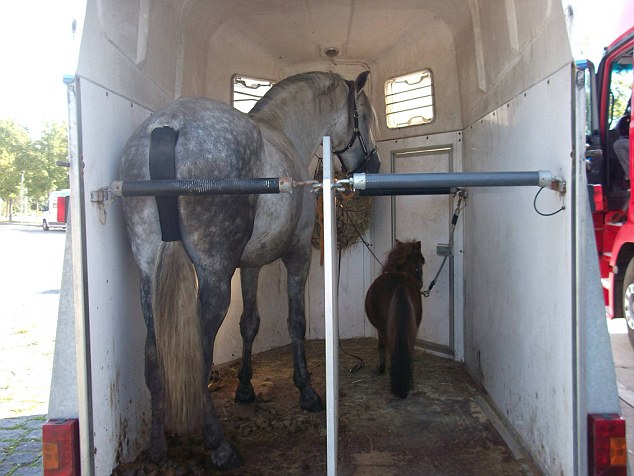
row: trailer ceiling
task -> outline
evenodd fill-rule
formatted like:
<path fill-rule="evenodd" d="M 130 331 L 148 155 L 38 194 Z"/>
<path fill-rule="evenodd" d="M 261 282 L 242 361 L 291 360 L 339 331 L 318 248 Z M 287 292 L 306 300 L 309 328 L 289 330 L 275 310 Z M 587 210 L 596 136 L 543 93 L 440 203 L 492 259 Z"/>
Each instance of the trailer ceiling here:
<path fill-rule="evenodd" d="M 129 96 L 147 95 L 147 80 L 166 101 L 182 95 L 203 95 L 227 102 L 231 100 L 230 82 L 233 74 L 278 80 L 295 73 L 313 70 L 332 70 L 349 78 L 368 67 L 371 71 L 371 97 L 382 124 L 378 138 L 385 139 L 402 136 L 404 131 L 388 130 L 384 124 L 382 91 L 386 79 L 426 68 L 432 70 L 436 86 L 434 96 L 438 113 L 433 123 L 408 129 L 407 136 L 464 129 L 484 115 L 554 72 L 572 59 L 561 3 L 554 0 L 194 0 L 165 0 L 158 2 L 143 0 L 94 0 L 100 25 L 93 25 L 103 32 L 106 45 L 101 50 L 113 49 L 113 56 L 125 55 L 129 71 L 114 74 L 115 81 L 120 81 L 124 90 L 135 86 L 128 78 L 138 75 L 139 85 Z M 106 54 L 97 61 L 79 66 L 85 76 L 113 76 Z M 338 48 L 339 52 L 333 63 L 323 52 L 328 47 Z M 115 71 L 123 62 L 114 57 Z M 109 84 L 101 78 L 95 78 L 101 84 Z"/>
<path fill-rule="evenodd" d="M 389 2 L 374 0 L 361 2 L 357 0 L 295 1 L 282 0 L 226 1 L 199 0 L 192 8 L 197 11 L 191 18 L 193 28 L 199 31 L 235 30 L 247 38 L 258 42 L 270 53 L 289 63 L 303 63 L 310 59 L 319 60 L 323 55 L 323 47 L 334 46 L 340 48 L 340 59 L 360 60 L 370 64 L 375 61 L 384 53 L 394 48 L 417 30 L 432 22 L 442 22 L 454 29 L 454 36 L 470 24 L 469 8 L 465 6 L 464 0 L 433 1 L 393 0 Z"/>

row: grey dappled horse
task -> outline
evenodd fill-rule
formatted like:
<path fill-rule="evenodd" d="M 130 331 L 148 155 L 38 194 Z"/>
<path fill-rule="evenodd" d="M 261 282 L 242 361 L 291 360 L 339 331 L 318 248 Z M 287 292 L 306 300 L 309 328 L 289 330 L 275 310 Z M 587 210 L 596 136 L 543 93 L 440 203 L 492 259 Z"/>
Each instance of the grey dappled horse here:
<path fill-rule="evenodd" d="M 296 189 L 293 194 L 186 196 L 178 197 L 178 219 L 182 241 L 162 242 L 155 197 L 124 198 L 124 214 L 132 249 L 141 272 L 141 304 L 147 328 L 145 374 L 151 397 L 151 432 L 148 456 L 156 462 L 165 458 L 167 449 L 165 431 L 186 432 L 202 425 L 204 443 L 211 451 L 212 464 L 222 469 L 242 465 L 242 457 L 226 439 L 207 389 L 207 373 L 213 357 L 214 340 L 230 305 L 231 279 L 236 268 L 241 268 L 243 306 L 240 327 L 243 343 L 243 355 L 235 398 L 239 402 L 253 402 L 251 349 L 261 321 L 257 307 L 258 274 L 262 266 L 281 257 L 287 269 L 288 305 L 288 328 L 292 342 L 294 371 L 293 381 L 300 391 L 300 407 L 310 411 L 323 410 L 322 401 L 310 384 L 304 349 L 305 325 L 304 290 L 309 268 L 316 197 L 306 189 Z M 121 180 L 147 180 L 151 130 L 167 125 L 177 131 L 178 139 L 174 148 L 176 179 L 258 178 L 287 176 L 300 181 L 310 179 L 307 168 L 324 135 L 328 135 L 345 171 L 378 171 L 379 161 L 369 130 L 373 115 L 363 88 L 369 73 L 361 73 L 355 81 L 346 81 L 336 74 L 316 72 L 297 75 L 277 83 L 247 115 L 225 104 L 204 98 L 181 98 L 149 117 L 130 138 L 122 155 Z"/>

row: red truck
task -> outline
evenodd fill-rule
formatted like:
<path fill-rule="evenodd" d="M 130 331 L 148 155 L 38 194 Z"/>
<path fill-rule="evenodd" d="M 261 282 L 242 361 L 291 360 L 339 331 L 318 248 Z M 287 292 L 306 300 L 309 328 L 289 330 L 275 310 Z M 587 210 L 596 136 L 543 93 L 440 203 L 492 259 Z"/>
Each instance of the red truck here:
<path fill-rule="evenodd" d="M 588 128 L 587 175 L 591 193 L 594 227 L 600 265 L 601 277 L 608 318 L 626 318 L 630 342 L 634 347 L 634 216 L 633 197 L 629 190 L 634 168 L 634 150 L 632 134 L 632 103 L 634 31 L 633 26 L 607 47 L 594 79 L 593 67 L 589 63 L 586 70 L 590 76 L 591 92 L 588 96 Z"/>

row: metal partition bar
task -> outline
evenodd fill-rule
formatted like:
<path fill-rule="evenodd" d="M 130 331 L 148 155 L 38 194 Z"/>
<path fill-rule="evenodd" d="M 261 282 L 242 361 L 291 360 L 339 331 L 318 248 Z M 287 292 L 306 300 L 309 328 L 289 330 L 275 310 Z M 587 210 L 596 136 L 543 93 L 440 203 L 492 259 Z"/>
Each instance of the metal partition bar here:
<path fill-rule="evenodd" d="M 171 180 L 114 181 L 108 190 L 115 196 L 159 196 L 192 195 L 237 194 L 265 194 L 292 193 L 293 183 L 292 179 L 285 177 L 279 178 L 234 178 L 206 180 L 202 179 L 192 180 L 175 179 Z"/>
<path fill-rule="evenodd" d="M 427 188 L 423 190 L 419 188 L 417 189 L 385 188 L 373 188 L 370 190 L 356 189 L 360 196 L 383 196 L 406 195 L 450 195 L 456 193 L 459 189 L 456 187 L 443 187 L 439 188 Z"/>
<path fill-rule="evenodd" d="M 332 161 L 330 137 L 326 136 L 323 140 L 323 182 L 324 250 L 325 321 L 326 385 L 327 439 L 327 475 L 332 476 L 337 474 L 338 409 L 339 378 L 338 373 L 338 338 L 337 279 L 338 270 L 336 264 L 336 231 L 334 189 L 335 178 Z"/>
<path fill-rule="evenodd" d="M 364 195 L 382 195 L 429 194 L 428 190 L 432 190 L 437 193 L 457 187 L 485 187 L 508 186 L 534 186 L 549 187 L 556 181 L 561 181 L 547 171 L 527 171 L 523 172 L 488 172 L 466 173 L 422 173 L 400 174 L 354 174 L 350 181 L 351 186 Z"/>

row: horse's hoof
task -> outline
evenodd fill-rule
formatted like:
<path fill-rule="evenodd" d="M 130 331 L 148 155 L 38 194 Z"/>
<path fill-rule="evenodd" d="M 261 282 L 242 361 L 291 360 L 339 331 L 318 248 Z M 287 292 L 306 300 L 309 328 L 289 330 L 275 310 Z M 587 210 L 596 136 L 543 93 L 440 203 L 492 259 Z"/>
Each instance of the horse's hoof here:
<path fill-rule="evenodd" d="M 221 470 L 229 470 L 237 468 L 244 464 L 244 460 L 238 451 L 227 441 L 225 441 L 217 448 L 212 451 L 211 456 L 211 461 L 213 466 Z"/>
<path fill-rule="evenodd" d="M 237 403 L 250 403 L 256 400 L 256 396 L 253 387 L 250 383 L 245 384 L 239 383 L 236 390 L 234 401 Z"/>
<path fill-rule="evenodd" d="M 320 397 L 311 387 L 308 387 L 300 391 L 300 408 L 312 412 L 320 412 L 325 410 L 325 406 L 324 406 Z"/>

